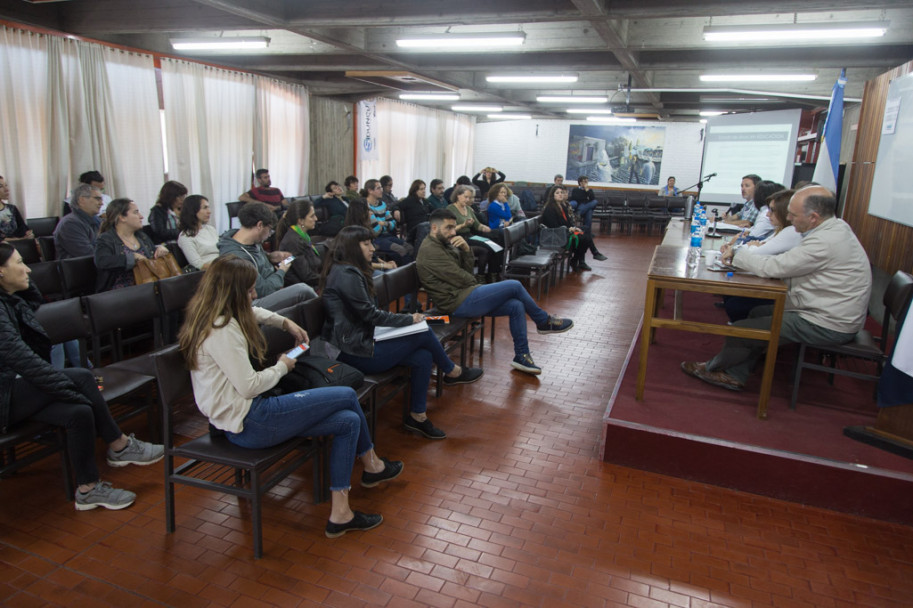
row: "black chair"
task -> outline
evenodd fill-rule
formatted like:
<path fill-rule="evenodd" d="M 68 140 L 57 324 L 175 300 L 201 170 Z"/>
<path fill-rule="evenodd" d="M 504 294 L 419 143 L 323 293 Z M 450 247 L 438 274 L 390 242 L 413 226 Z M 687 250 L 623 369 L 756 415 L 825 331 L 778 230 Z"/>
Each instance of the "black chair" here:
<path fill-rule="evenodd" d="M 630 213 L 627 207 L 626 199 L 624 194 L 610 194 L 605 201 L 605 215 L 601 217 L 600 228 L 600 233 L 611 233 L 613 224 L 617 224 L 620 228 L 623 231 L 629 227 Z"/>
<path fill-rule="evenodd" d="M 27 239 L 11 239 L 4 242 L 6 242 L 14 247 L 20 254 L 25 264 L 33 264 L 42 261 L 40 251 L 36 239 L 32 238 Z"/>
<path fill-rule="evenodd" d="M 667 197 L 652 196 L 647 199 L 647 212 L 650 217 L 650 222 L 648 226 L 648 234 L 652 235 L 653 229 L 655 227 L 659 228 L 659 234 L 662 235 L 665 228 L 671 218 L 668 208 L 668 202 Z"/>
<path fill-rule="evenodd" d="M 112 351 L 112 360 L 121 367 L 127 367 L 150 376 L 155 374 L 148 356 L 134 357 L 129 364 L 124 361 L 126 357 L 125 346 L 153 338 L 153 345 L 146 352 L 161 346 L 161 333 L 159 329 L 161 312 L 154 282 L 90 295 L 84 298 L 92 332 L 92 355 L 95 361 L 101 360 L 101 338 L 107 335 L 111 337 Z M 134 331 L 139 326 L 141 333 L 127 334 L 126 329 Z M 148 332 L 150 323 L 152 327 Z"/>
<path fill-rule="evenodd" d="M 877 381 L 881 375 L 883 365 L 888 356 L 887 346 L 890 326 L 909 305 L 913 291 L 913 275 L 898 270 L 893 276 L 883 295 L 884 313 L 882 320 L 882 333 L 880 339 L 873 338 L 870 332 L 864 329 L 857 333 L 853 341 L 843 345 L 820 346 L 800 342 L 794 378 L 793 389 L 790 402 L 790 408 L 795 410 L 798 397 L 802 369 L 811 369 L 828 373 L 832 384 L 834 374 Z M 876 363 L 876 373 L 860 372 L 841 368 L 836 365 L 838 358 L 854 358 Z M 805 360 L 806 349 L 815 349 L 822 356 L 830 358 L 831 366 Z"/>
<path fill-rule="evenodd" d="M 5 433 L 0 433 L 0 479 L 9 477 L 25 467 L 54 454 L 60 454 L 66 500 L 73 501 L 75 494 L 74 476 L 67 452 L 66 432 L 64 428 L 27 420 L 10 427 Z"/>
<path fill-rule="evenodd" d="M 670 216 L 679 217 L 684 217 L 684 214 L 687 203 L 687 197 L 683 196 L 675 196 L 673 197 L 665 197 L 668 199 L 667 206 Z"/>
<path fill-rule="evenodd" d="M 203 272 L 192 272 L 156 281 L 155 285 L 160 301 L 162 311 L 161 336 L 162 344 L 170 344 L 175 342 L 177 338 L 177 333 L 183 320 L 183 312 L 197 288 L 204 274 Z"/>
<path fill-rule="evenodd" d="M 179 445 L 175 444 L 173 412 L 181 403 L 193 404 L 191 378 L 178 347 L 173 345 L 155 354 L 153 358 L 162 413 L 165 454 L 165 512 L 167 533 L 175 532 L 175 499 L 174 484 L 179 483 L 214 492 L 230 494 L 250 501 L 253 527 L 254 558 L 262 558 L 262 498 L 265 493 L 296 470 L 309 459 L 314 461 L 314 500 L 319 503 L 324 497 L 322 471 L 323 449 L 320 441 L 304 438 L 294 438 L 276 446 L 263 449 L 248 449 L 235 446 L 223 436 L 207 433 Z M 176 466 L 175 459 L 187 460 Z"/>
<path fill-rule="evenodd" d="M 541 298 L 543 280 L 545 284 L 547 293 L 555 258 L 554 253 L 527 255 L 518 255 L 517 251 L 520 243 L 525 237 L 526 228 L 521 224 L 512 224 L 501 231 L 504 238 L 505 260 L 502 278 L 510 278 L 529 281 L 531 289 L 531 283 L 535 280 L 537 288 L 537 298 Z"/>
<path fill-rule="evenodd" d="M 64 296 L 64 288 L 59 263 L 56 261 L 46 261 L 29 265 L 31 270 L 30 278 L 38 288 L 41 293 L 47 301 L 61 300 Z"/>
<path fill-rule="evenodd" d="M 39 236 L 37 240 L 39 251 L 43 260 L 48 261 L 53 261 L 57 259 L 55 242 L 53 236 Z"/>
<path fill-rule="evenodd" d="M 629 214 L 627 220 L 628 234 L 631 234 L 634 226 L 640 226 L 642 230 L 649 231 L 652 222 L 652 218 L 647 206 L 647 202 L 645 196 L 641 193 L 632 193 L 627 195 L 627 206 Z"/>
<path fill-rule="evenodd" d="M 229 221 L 229 229 L 233 228 L 233 220 L 238 217 L 238 213 L 241 207 L 244 203 L 242 201 L 226 202 L 225 204 L 228 215 Z"/>
<path fill-rule="evenodd" d="M 69 298 L 93 294 L 95 290 L 97 271 L 94 260 L 94 256 L 85 256 L 60 260 L 60 270 L 63 282 L 64 292 L 64 297 Z"/>
<path fill-rule="evenodd" d="M 176 241 L 171 241 L 164 243 L 165 246 L 174 257 L 178 265 L 182 269 L 188 265 L 188 262 L 185 255 Z"/>
<path fill-rule="evenodd" d="M 52 236 L 55 229 L 59 221 L 59 217 L 53 216 L 54 217 L 29 218 L 27 223 L 29 227 L 33 232 L 36 238 Z"/>

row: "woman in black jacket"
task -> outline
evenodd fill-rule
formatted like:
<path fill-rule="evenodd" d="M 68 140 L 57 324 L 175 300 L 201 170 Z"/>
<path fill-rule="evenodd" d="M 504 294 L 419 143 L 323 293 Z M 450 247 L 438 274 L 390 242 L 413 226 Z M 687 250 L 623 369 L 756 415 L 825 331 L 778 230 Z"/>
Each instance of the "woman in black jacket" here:
<path fill-rule="evenodd" d="M 181 183 L 174 181 L 168 181 L 162 187 L 155 203 L 149 213 L 149 223 L 152 233 L 152 239 L 155 244 L 163 243 L 169 241 L 176 241 L 180 233 L 179 218 L 183 202 L 189 190 Z"/>
<path fill-rule="evenodd" d="M 323 262 L 318 249 L 312 242 L 309 232 L 316 228 L 317 218 L 312 201 L 305 199 L 290 202 L 287 212 L 277 226 L 277 237 L 279 241 L 278 251 L 289 252 L 295 259 L 286 274 L 284 280 L 286 286 L 298 283 L 304 283 L 316 289 L 319 284 Z"/>
<path fill-rule="evenodd" d="M 425 202 L 426 186 L 425 181 L 419 180 L 415 180 L 412 184 L 409 190 L 408 196 L 399 201 L 399 208 L 405 230 L 406 237 L 406 241 L 411 244 L 417 249 L 420 243 L 416 243 L 416 234 L 419 224 L 428 222 L 430 214 L 432 210 L 429 203 Z M 427 230 L 423 233 L 427 235 Z"/>
<path fill-rule="evenodd" d="M 540 217 L 541 225 L 551 228 L 563 226 L 568 227 L 568 250 L 572 252 L 571 267 L 575 270 L 589 271 L 593 269 L 583 260 L 588 249 L 593 251 L 594 255 L 598 254 L 593 244 L 592 237 L 574 224 L 573 219 L 573 213 L 567 201 L 567 189 L 563 186 L 553 186 Z"/>
<path fill-rule="evenodd" d="M 105 215 L 95 247 L 95 263 L 97 271 L 96 292 L 100 292 L 135 285 L 133 270 L 138 259 L 147 258 L 158 258 L 168 254 L 168 249 L 162 245 L 155 246 L 142 229 L 143 217 L 135 203 L 131 199 L 120 198 L 112 201 L 106 208 Z"/>
<path fill-rule="evenodd" d="M 333 242 L 324 272 L 321 291 L 327 315 L 322 337 L 339 351 L 338 359 L 368 374 L 382 373 L 400 365 L 411 367 L 411 414 L 404 417 L 404 425 L 407 430 L 421 434 L 430 439 L 443 439 L 447 435 L 431 423 L 426 414 L 427 391 L 430 383 L 432 364 L 436 364 L 445 374 L 444 382 L 448 384 L 472 383 L 482 376 L 483 370 L 476 368 L 462 368 L 451 361 L 431 329 L 391 339 L 375 341 L 375 326 L 392 327 L 406 327 L 424 320 L 422 313 L 406 314 L 393 313 L 379 309 L 375 304 L 371 264 L 374 249 L 372 231 L 361 226 L 347 226 L 341 230 Z"/>
<path fill-rule="evenodd" d="M 69 456 L 74 467 L 78 486 L 75 502 L 76 510 L 90 510 L 100 506 L 111 509 L 120 509 L 130 506 L 135 500 L 135 493 L 114 488 L 107 482 L 101 482 L 95 459 L 95 439 L 97 434 L 108 443 L 107 461 L 110 466 L 121 467 L 127 464 L 147 465 L 159 461 L 163 455 L 163 447 L 144 442 L 123 434 L 113 419 L 91 371 L 83 368 L 54 369 L 49 362 L 51 344 L 44 330 L 33 314 L 42 301 L 41 294 L 29 279 L 30 269 L 11 245 L 0 242 L 0 432 L 6 432 L 7 428 L 25 420 L 32 420 L 66 428 Z"/>

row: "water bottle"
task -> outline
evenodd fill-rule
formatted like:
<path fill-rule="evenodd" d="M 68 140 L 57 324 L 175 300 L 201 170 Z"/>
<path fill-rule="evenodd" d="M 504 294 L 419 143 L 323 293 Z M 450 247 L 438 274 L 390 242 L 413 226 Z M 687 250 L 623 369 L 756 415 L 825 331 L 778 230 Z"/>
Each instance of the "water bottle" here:
<path fill-rule="evenodd" d="M 687 255 L 687 262 L 688 276 L 695 276 L 699 265 L 702 254 L 702 229 L 699 222 L 693 222 L 689 247 Z"/>

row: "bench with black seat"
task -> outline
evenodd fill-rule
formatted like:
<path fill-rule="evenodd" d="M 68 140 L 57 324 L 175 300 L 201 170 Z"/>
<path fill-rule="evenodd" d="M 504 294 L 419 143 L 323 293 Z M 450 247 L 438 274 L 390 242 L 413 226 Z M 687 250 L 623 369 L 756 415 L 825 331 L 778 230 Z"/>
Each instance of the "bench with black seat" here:
<path fill-rule="evenodd" d="M 519 255 L 518 250 L 521 242 L 526 238 L 526 227 L 521 222 L 507 227 L 502 231 L 504 239 L 505 259 L 502 277 L 510 279 L 527 280 L 531 284 L 535 280 L 538 292 L 536 298 L 541 298 L 543 281 L 548 292 L 550 277 L 552 276 L 555 263 L 555 254 L 551 252 L 528 255 Z"/>

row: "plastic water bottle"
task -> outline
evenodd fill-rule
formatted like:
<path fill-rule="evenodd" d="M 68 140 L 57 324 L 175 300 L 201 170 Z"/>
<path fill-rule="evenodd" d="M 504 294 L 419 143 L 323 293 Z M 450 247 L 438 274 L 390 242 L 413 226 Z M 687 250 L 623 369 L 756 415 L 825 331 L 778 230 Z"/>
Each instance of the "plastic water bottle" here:
<path fill-rule="evenodd" d="M 696 274 L 702 254 L 702 243 L 703 237 L 702 228 L 699 221 L 696 217 L 692 222 L 690 244 L 687 255 L 687 267 L 689 276 L 693 276 Z"/>

